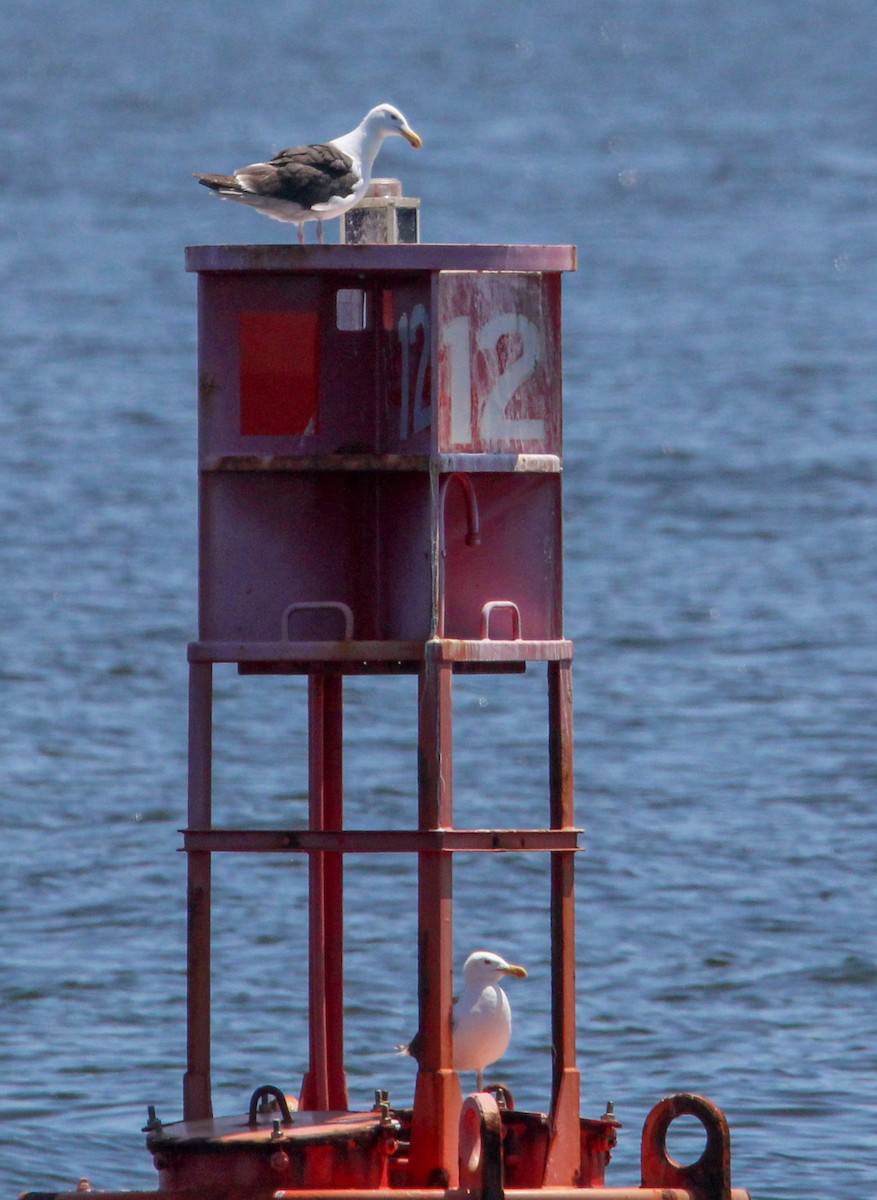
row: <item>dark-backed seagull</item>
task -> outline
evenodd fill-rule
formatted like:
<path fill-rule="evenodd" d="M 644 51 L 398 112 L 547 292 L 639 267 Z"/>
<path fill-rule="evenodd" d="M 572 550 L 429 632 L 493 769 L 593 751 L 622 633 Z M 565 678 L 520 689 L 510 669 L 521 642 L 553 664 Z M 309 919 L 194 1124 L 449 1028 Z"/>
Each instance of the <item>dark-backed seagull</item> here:
<path fill-rule="evenodd" d="M 385 103 L 372 108 L 354 130 L 327 143 L 292 147 L 282 150 L 269 161 L 255 163 L 237 170 L 231 175 L 194 174 L 198 181 L 221 197 L 252 206 L 271 218 L 297 224 L 299 244 L 304 242 L 304 223 L 310 220 L 318 221 L 318 239 L 323 242 L 323 221 L 339 216 L 363 198 L 369 186 L 373 165 L 384 139 L 393 135 L 403 136 L 413 147 L 420 147 L 423 141 L 396 107 Z"/>

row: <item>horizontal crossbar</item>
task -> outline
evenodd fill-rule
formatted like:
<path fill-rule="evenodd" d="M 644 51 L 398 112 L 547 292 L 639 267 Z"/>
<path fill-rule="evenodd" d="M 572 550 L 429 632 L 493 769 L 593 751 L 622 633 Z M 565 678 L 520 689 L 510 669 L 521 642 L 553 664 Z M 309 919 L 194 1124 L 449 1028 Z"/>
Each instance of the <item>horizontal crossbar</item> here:
<path fill-rule="evenodd" d="M 563 639 L 538 641 L 482 639 L 457 639 L 443 638 L 420 641 L 366 641 L 348 640 L 300 642 L 287 641 L 255 642 L 204 641 L 190 643 L 188 651 L 189 662 L 267 663 L 295 665 L 306 669 L 310 663 L 315 671 L 321 663 L 348 664 L 354 673 L 364 664 L 416 664 L 428 661 L 459 663 L 505 663 L 571 661 L 573 654 L 572 642 Z"/>
<path fill-rule="evenodd" d="M 344 830 L 332 831 L 249 829 L 214 829 L 183 829 L 184 850 L 191 852 L 317 852 L 372 853 L 529 852 L 570 852 L 579 850 L 578 839 L 582 830 L 575 828 L 556 829 L 420 830 Z"/>

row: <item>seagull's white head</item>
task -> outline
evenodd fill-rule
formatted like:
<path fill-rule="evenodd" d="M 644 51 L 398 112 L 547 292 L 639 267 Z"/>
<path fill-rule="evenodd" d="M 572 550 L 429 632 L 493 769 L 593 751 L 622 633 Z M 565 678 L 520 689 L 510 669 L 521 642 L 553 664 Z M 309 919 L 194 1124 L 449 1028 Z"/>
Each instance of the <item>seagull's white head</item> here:
<path fill-rule="evenodd" d="M 422 146 L 422 139 L 409 125 L 406 119 L 399 109 L 388 103 L 383 103 L 372 108 L 362 121 L 361 127 L 369 133 L 383 138 L 388 136 L 397 135 L 404 137 L 415 148 Z"/>
<path fill-rule="evenodd" d="M 505 975 L 524 979 L 527 975 L 526 969 L 521 966 L 509 963 L 497 954 L 487 951 L 476 951 L 467 958 L 463 968 L 463 978 L 466 986 L 488 985 L 499 981 Z"/>

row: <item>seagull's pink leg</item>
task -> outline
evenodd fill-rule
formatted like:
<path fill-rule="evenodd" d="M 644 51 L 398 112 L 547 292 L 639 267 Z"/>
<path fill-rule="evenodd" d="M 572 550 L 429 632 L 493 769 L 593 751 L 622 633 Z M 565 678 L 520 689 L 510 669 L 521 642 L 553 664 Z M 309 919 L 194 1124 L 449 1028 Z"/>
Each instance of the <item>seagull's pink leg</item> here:
<path fill-rule="evenodd" d="M 297 223 L 298 241 L 300 245 L 304 245 L 304 223 L 302 222 Z"/>

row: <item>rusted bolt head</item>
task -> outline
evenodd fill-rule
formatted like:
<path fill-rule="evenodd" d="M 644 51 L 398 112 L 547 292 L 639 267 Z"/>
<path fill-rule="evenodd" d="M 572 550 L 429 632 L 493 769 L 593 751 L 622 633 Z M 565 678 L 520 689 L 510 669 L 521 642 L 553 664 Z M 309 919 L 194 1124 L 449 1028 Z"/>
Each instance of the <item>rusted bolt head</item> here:
<path fill-rule="evenodd" d="M 272 1171 L 278 1174 L 285 1173 L 289 1167 L 289 1156 L 283 1151 L 277 1151 L 269 1157 L 269 1165 Z"/>

